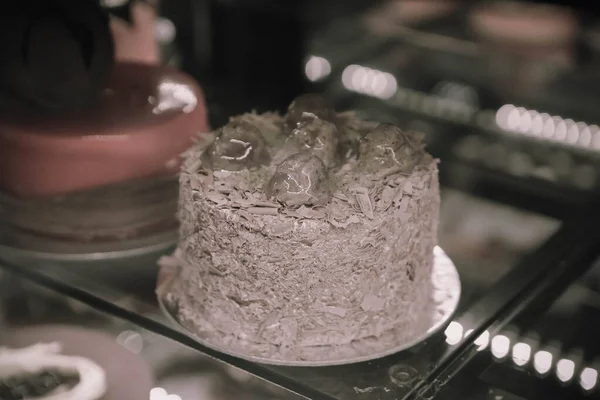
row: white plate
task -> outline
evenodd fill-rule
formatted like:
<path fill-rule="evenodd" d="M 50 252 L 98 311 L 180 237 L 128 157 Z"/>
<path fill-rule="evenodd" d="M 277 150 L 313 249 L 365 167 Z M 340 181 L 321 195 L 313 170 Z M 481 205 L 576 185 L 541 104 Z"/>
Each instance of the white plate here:
<path fill-rule="evenodd" d="M 34 326 L 12 329 L 6 329 L 0 333 L 0 346 L 6 346 L 14 348 L 21 348 L 40 343 L 46 343 L 59 342 L 63 348 L 61 354 L 78 356 L 90 359 L 103 368 L 106 374 L 107 386 L 107 392 L 101 400 L 147 400 L 150 392 L 154 385 L 154 377 L 150 368 L 140 356 L 135 355 L 117 343 L 115 338 L 103 332 L 79 328 L 75 326 L 59 325 L 32 325 Z"/>
<path fill-rule="evenodd" d="M 176 315 L 172 314 L 160 295 L 158 299 L 161 308 L 170 321 L 182 331 L 203 345 L 220 352 L 257 363 L 273 365 L 308 367 L 314 367 L 351 364 L 380 358 L 403 351 L 427 339 L 440 330 L 447 324 L 457 308 L 460 300 L 461 286 L 458 271 L 453 263 L 441 248 L 436 247 L 434 251 L 434 265 L 432 274 L 433 294 L 435 308 L 432 315 L 423 315 L 431 321 L 420 325 L 426 327 L 421 331 L 407 338 L 403 331 L 400 335 L 393 329 L 385 334 L 387 340 L 376 341 L 372 339 L 357 340 L 348 345 L 326 346 L 315 346 L 312 352 L 313 357 L 303 357 L 303 359 L 268 358 L 258 355 L 254 348 L 250 347 L 243 340 L 236 340 L 225 343 L 220 343 L 212 336 L 202 336 L 190 331 L 178 322 Z M 327 358 L 322 357 L 327 353 Z"/>

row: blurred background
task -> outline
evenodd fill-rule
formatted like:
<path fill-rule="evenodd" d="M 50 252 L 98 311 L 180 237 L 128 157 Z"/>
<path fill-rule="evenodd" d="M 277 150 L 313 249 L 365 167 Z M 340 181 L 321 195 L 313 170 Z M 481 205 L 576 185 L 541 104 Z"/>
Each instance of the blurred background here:
<path fill-rule="evenodd" d="M 425 132 L 429 151 L 441 160 L 442 206 L 439 242 L 458 267 L 464 292 L 457 317 L 439 337 L 445 352 L 456 348 L 477 325 L 468 326 L 460 317 L 469 314 L 493 289 L 522 287 L 531 254 L 553 254 L 541 246 L 584 208 L 595 201 L 600 191 L 600 19 L 595 1 L 328 0 L 164 0 L 151 3 L 157 12 L 146 19 L 136 16 L 130 0 L 102 0 L 102 6 L 111 16 L 117 54 L 123 61 L 137 49 L 139 57 L 184 71 L 199 83 L 206 105 L 208 124 L 214 128 L 225 124 L 230 116 L 251 110 L 284 112 L 293 98 L 305 92 L 321 92 L 339 111 L 353 109 L 363 118 L 396 124 L 406 129 Z M 181 349 L 163 335 L 131 327 L 137 315 L 147 317 L 159 314 L 154 299 L 157 256 L 167 253 L 173 239 L 154 238 L 144 260 L 128 258 L 90 261 L 85 255 L 99 250 L 73 250 L 70 244 L 40 244 L 31 255 L 24 243 L 39 243 L 28 236 L 16 238 L 9 224 L 0 225 L 0 262 L 18 266 L 4 274 L 4 285 L 0 287 L 5 327 L 66 322 L 108 332 L 119 340 L 146 344 L 137 351 L 150 361 L 164 387 L 184 400 L 241 398 L 238 393 L 257 393 L 255 398 L 288 398 L 286 394 L 189 349 Z M 600 354 L 597 322 L 600 315 L 600 268 L 588 261 L 545 302 L 534 318 L 510 321 L 477 342 L 480 352 L 473 365 L 443 397 L 503 400 L 596 397 Z M 18 270 L 32 269 L 46 277 L 61 277 L 64 284 L 132 312 L 128 322 L 114 322 L 108 310 L 90 311 L 66 294 L 49 294 L 18 276 Z M 332 398 L 391 398 L 386 390 L 364 392 L 316 381 L 296 371 L 286 372 L 295 381 Z M 594 224 L 568 237 L 568 249 L 599 236 Z M 427 346 L 420 358 L 438 360 Z M 137 207 L 140 194 L 136 191 L 127 206 Z M 479 319 L 496 318 L 493 306 Z M 319 373 L 336 381 L 340 372 Z M 149 39 L 157 49 L 140 50 Z M 103 244 L 103 253 L 122 249 Z M 365 388 L 372 378 L 362 368 Z M 176 189 L 159 189 L 173 198 Z M 48 257 L 48 248 L 65 250 Z M 53 306 L 42 296 L 64 305 Z M 137 27 L 135 41 L 129 34 Z M 149 24 L 143 29 L 135 21 Z M 84 273 L 80 263 L 90 266 Z"/>

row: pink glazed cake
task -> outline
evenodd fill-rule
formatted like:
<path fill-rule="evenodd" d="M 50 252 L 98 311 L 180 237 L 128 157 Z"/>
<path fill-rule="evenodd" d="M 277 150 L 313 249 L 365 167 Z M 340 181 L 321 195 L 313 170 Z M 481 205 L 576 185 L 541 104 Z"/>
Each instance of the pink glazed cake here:
<path fill-rule="evenodd" d="M 22 118 L 0 116 L 0 216 L 18 231 L 74 241 L 118 240 L 148 233 L 175 224 L 177 189 L 176 175 L 179 170 L 180 154 L 192 145 L 196 136 L 209 130 L 205 103 L 201 89 L 191 77 L 172 68 L 130 63 L 117 63 L 109 84 L 94 107 L 70 115 L 53 117 L 37 116 Z"/>

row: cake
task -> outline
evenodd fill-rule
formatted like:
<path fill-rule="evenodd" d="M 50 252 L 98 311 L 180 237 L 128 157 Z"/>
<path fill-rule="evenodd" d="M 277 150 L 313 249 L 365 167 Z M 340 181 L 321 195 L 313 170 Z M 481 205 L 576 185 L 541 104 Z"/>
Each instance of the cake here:
<path fill-rule="evenodd" d="M 92 107 L 67 114 L 22 116 L 0 115 L 0 217 L 15 230 L 12 236 L 33 234 L 61 240 L 85 242 L 96 241 L 107 242 L 128 239 L 167 229 L 176 230 L 177 184 L 181 152 L 189 148 L 197 134 L 209 131 L 206 110 L 202 92 L 193 79 L 173 68 L 132 63 L 116 63 L 109 83 L 98 102 Z M 21 242 L 31 244 L 30 237 Z"/>
<path fill-rule="evenodd" d="M 427 330 L 432 310 L 432 276 L 439 210 L 439 189 L 437 163 L 424 149 L 422 134 L 403 131 L 396 126 L 359 120 L 353 113 L 336 113 L 319 95 L 300 96 L 290 106 L 286 115 L 249 113 L 232 118 L 228 124 L 216 131 L 211 144 L 198 144 L 188 151 L 181 171 L 179 204 L 180 236 L 178 248 L 174 255 L 161 260 L 161 264 L 178 273 L 161 276 L 158 293 L 181 324 L 209 342 L 226 347 L 228 351 L 274 360 L 325 360 L 331 357 L 342 357 L 349 347 L 360 348 L 365 355 L 382 344 L 411 339 Z"/>

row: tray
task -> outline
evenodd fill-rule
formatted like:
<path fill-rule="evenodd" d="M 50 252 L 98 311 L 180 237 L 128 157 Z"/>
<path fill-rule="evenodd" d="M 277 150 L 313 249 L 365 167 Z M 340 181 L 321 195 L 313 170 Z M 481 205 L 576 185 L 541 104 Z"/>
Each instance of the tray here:
<path fill-rule="evenodd" d="M 170 253 L 175 247 L 178 235 L 178 231 L 174 230 L 144 238 L 113 243 L 85 244 L 67 244 L 37 237 L 31 237 L 32 241 L 41 242 L 37 249 L 29 249 L 21 247 L 12 242 L 9 236 L 0 234 L 0 262 L 25 268 L 42 269 L 46 271 L 63 269 L 69 272 L 84 271 L 89 274 L 110 280 L 122 278 L 126 280 L 133 276 L 148 276 L 154 279 L 156 275 L 156 260 L 162 255 Z"/>

